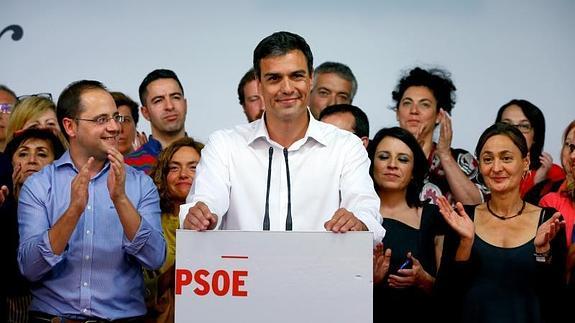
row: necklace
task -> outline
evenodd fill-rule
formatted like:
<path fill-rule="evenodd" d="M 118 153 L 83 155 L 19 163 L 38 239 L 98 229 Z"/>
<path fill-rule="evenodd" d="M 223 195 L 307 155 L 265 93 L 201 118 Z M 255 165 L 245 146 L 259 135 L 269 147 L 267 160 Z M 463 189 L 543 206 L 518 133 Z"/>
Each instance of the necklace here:
<path fill-rule="evenodd" d="M 489 205 L 489 201 L 487 202 L 486 203 L 488 211 L 495 217 L 501 220 L 507 220 L 521 215 L 525 208 L 526 204 L 527 203 L 523 200 L 522 206 L 518 213 L 514 215 L 506 217 L 498 215 L 492 211 Z"/>

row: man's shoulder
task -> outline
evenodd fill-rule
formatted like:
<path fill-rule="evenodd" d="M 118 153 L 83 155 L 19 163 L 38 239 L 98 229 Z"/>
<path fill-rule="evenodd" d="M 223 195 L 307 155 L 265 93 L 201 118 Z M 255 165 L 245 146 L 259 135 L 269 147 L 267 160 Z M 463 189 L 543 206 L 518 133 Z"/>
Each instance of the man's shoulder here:
<path fill-rule="evenodd" d="M 67 181 L 68 176 L 70 181 L 74 178 L 70 175 L 62 175 L 65 173 L 61 173 L 57 177 L 57 172 L 58 168 L 53 162 L 40 169 L 39 172 L 31 173 L 25 181 L 23 185 L 29 188 L 30 192 L 34 195 L 40 196 L 48 193 L 51 189 L 52 185 L 56 186 L 56 184 L 63 184 L 62 181 Z M 58 181 L 59 183 L 54 182 Z"/>
<path fill-rule="evenodd" d="M 142 179 L 147 180 L 147 179 L 152 180 L 150 176 L 143 170 L 128 164 L 125 165 L 125 170 L 127 178 L 136 179 L 140 181 L 142 181 Z"/>
<path fill-rule="evenodd" d="M 340 146 L 343 144 L 354 146 L 352 145 L 359 145 L 363 147 L 361 139 L 351 132 L 339 128 L 331 124 L 326 123 L 322 122 L 316 122 L 315 126 L 317 135 L 314 135 L 315 139 L 323 143 L 328 146 Z"/>
<path fill-rule="evenodd" d="M 146 191 L 150 189 L 157 189 L 152 179 L 145 170 L 140 169 L 129 165 L 125 165 L 126 181 L 127 187 L 138 188 L 142 191 Z"/>
<path fill-rule="evenodd" d="M 256 133 L 256 129 L 254 123 L 244 124 L 234 126 L 229 128 L 221 129 L 214 131 L 209 137 L 209 142 L 215 142 L 228 143 L 230 144 L 243 142 L 244 143 L 248 142 Z"/>

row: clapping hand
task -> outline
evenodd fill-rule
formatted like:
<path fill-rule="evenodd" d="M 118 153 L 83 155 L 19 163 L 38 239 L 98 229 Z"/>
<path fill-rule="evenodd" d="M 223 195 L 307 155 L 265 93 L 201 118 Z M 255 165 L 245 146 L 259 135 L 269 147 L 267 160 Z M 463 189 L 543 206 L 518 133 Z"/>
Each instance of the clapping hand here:
<path fill-rule="evenodd" d="M 536 252 L 541 253 L 546 252 L 550 250 L 550 242 L 557 234 L 560 230 L 565 224 L 565 222 L 562 216 L 558 211 L 552 217 L 539 226 L 534 241 Z"/>
<path fill-rule="evenodd" d="M 378 243 L 375 248 L 373 253 L 373 273 L 374 277 L 373 280 L 375 285 L 382 282 L 388 273 L 390 264 L 391 256 L 391 249 L 387 249 L 384 253 L 384 248 L 382 243 Z"/>
<path fill-rule="evenodd" d="M 473 239 L 474 237 L 475 230 L 473 221 L 470 218 L 465 211 L 463 205 L 459 202 L 456 203 L 456 210 L 454 210 L 448 200 L 444 196 L 440 196 L 437 200 L 440 212 L 447 223 L 459 234 L 461 238 L 469 239 Z"/>

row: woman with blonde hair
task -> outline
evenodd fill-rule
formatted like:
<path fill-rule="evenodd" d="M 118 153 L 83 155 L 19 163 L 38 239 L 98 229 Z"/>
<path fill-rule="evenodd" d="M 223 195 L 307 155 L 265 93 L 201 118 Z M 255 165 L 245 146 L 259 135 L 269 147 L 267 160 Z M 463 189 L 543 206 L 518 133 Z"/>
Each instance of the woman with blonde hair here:
<path fill-rule="evenodd" d="M 50 96 L 48 94 L 44 95 L 33 95 L 20 100 L 18 102 L 10 115 L 6 136 L 8 143 L 14 136 L 14 134 L 25 129 L 32 128 L 44 128 L 51 129 L 56 134 L 61 132 L 56 116 L 56 107 Z"/>
<path fill-rule="evenodd" d="M 56 116 L 56 108 L 51 96 L 49 93 L 42 93 L 32 95 L 20 96 L 14 108 L 11 109 L 10 115 L 6 131 L 6 142 L 9 142 L 20 133 L 27 129 L 33 128 L 42 129 L 49 129 L 63 144 L 66 149 L 68 148 L 68 141 L 61 132 Z M 0 192 L 0 201 L 6 198 L 6 189 L 10 188 L 13 184 L 11 180 L 13 169 L 11 163 L 3 164 L 0 170 L 0 190 L 5 190 Z"/>

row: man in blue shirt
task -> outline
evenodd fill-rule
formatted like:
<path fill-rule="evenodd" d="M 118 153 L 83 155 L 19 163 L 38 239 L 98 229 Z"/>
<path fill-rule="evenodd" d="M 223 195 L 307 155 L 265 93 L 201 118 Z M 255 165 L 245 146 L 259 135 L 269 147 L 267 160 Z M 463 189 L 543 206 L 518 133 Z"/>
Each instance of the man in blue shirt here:
<path fill-rule="evenodd" d="M 123 117 L 119 115 L 112 96 L 100 82 L 83 80 L 71 84 L 61 93 L 57 106 L 58 121 L 70 143 L 70 149 L 59 159 L 28 178 L 21 190 L 18 209 L 20 240 L 18 259 L 21 273 L 32 282 L 32 302 L 30 308 L 30 322 L 78 320 L 126 320 L 136 322 L 146 313 L 143 290 L 142 266 L 151 269 L 159 268 L 164 263 L 166 246 L 162 233 L 160 221 L 159 195 L 151 179 L 144 174 L 124 164 L 122 155 L 117 149 L 120 127 Z"/>

